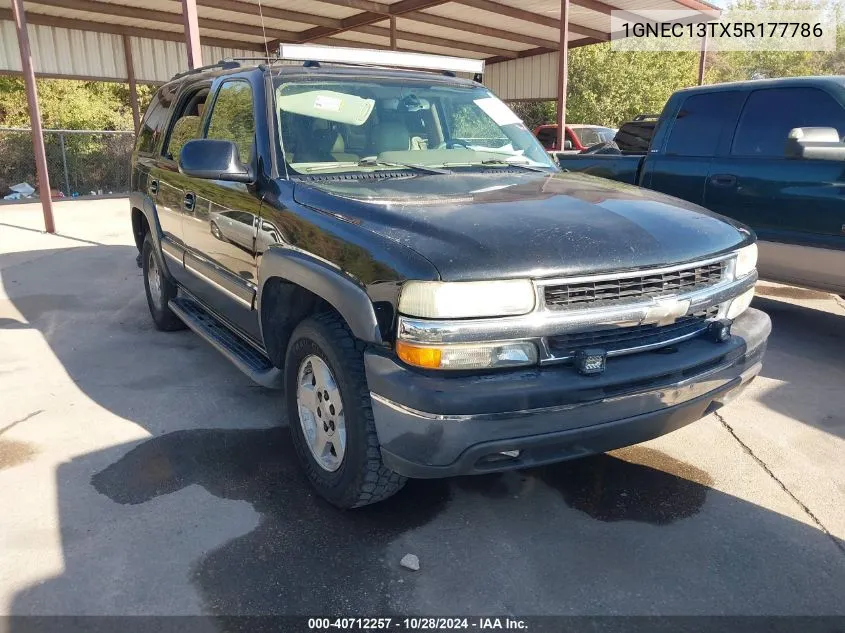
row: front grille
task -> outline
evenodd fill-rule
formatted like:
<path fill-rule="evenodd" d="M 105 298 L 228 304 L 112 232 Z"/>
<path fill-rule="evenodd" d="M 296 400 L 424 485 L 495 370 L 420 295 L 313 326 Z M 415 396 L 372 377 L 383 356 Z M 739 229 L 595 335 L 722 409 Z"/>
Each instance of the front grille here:
<path fill-rule="evenodd" d="M 599 348 L 609 352 L 617 352 L 647 346 L 659 346 L 685 336 L 690 336 L 704 331 L 707 326 L 707 320 L 716 317 L 718 313 L 718 305 L 705 310 L 682 317 L 672 324 L 660 326 L 654 324 L 574 333 L 549 337 L 546 342 L 552 356 L 559 359 L 572 357 L 578 349 Z"/>
<path fill-rule="evenodd" d="M 656 297 L 694 291 L 714 285 L 723 279 L 726 262 L 722 261 L 664 273 L 646 274 L 635 276 L 597 281 L 545 286 L 544 291 L 546 306 L 553 309 L 579 308 L 618 302 L 633 301 L 645 297 Z"/>

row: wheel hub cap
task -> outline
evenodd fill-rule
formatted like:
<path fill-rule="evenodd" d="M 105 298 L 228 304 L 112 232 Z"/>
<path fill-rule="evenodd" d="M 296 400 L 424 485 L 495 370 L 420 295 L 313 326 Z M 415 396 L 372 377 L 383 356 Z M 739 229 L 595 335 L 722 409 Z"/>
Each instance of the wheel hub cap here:
<path fill-rule="evenodd" d="M 157 309 L 161 309 L 162 299 L 162 288 L 159 267 L 154 253 L 150 251 L 148 260 L 147 275 L 151 298 L 153 303 Z"/>
<path fill-rule="evenodd" d="M 297 380 L 297 398 L 299 421 L 307 444 L 316 462 L 326 471 L 333 472 L 339 468 L 345 455 L 346 441 L 345 419 L 343 405 L 337 383 L 328 365 L 316 355 L 308 355 L 300 364 Z"/>

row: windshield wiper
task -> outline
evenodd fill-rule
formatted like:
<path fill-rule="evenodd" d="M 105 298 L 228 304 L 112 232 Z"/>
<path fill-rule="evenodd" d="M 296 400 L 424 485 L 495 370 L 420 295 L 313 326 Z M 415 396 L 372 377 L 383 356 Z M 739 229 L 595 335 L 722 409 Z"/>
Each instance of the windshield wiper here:
<path fill-rule="evenodd" d="M 489 159 L 481 161 L 480 165 L 501 165 L 519 167 L 530 171 L 548 173 L 548 168 L 531 165 L 525 162 L 519 162 L 509 161 L 502 159 Z"/>
<path fill-rule="evenodd" d="M 383 161 L 373 158 L 366 158 L 356 162 L 339 162 L 317 165 L 309 167 L 304 170 L 308 173 L 348 167 L 375 167 L 379 166 L 417 170 L 417 171 L 434 174 L 451 174 L 451 171 L 419 164 L 402 163 Z"/>
<path fill-rule="evenodd" d="M 366 158 L 361 160 L 357 164 L 357 166 L 380 166 L 404 168 L 422 171 L 433 174 L 451 174 L 452 172 L 448 170 L 420 164 L 403 163 L 388 161 L 384 161 L 374 158 Z"/>

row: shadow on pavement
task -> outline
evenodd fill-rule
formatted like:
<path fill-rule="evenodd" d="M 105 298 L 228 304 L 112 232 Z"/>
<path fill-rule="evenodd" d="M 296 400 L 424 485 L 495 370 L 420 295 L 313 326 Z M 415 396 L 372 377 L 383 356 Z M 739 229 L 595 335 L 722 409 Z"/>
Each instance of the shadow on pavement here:
<path fill-rule="evenodd" d="M 44 336 L 65 371 L 89 399 L 110 412 L 149 431 L 151 438 L 92 451 L 59 465 L 56 476 L 64 572 L 18 592 L 9 610 L 15 614 L 158 613 L 260 614 L 511 613 L 844 613 L 845 572 L 834 546 L 814 528 L 747 501 L 713 490 L 708 473 L 645 446 L 522 472 L 443 481 L 413 481 L 395 498 L 373 507 L 342 513 L 315 496 L 299 472 L 276 394 L 254 386 L 191 333 L 159 333 L 151 327 L 132 247 L 79 247 L 3 270 L 2 279 L 13 306 Z M 419 553 L 424 568 L 416 574 L 400 568 L 397 560 L 406 552 Z"/>
<path fill-rule="evenodd" d="M 771 315 L 773 326 L 766 361 L 761 375 L 784 383 L 763 394 L 760 401 L 773 410 L 841 438 L 845 438 L 845 412 L 843 408 L 845 377 L 845 316 L 769 298 L 757 297 L 754 305 Z M 812 298 L 818 298 L 819 293 L 798 288 L 784 287 L 765 290 L 788 290 L 788 295 L 806 293 Z"/>

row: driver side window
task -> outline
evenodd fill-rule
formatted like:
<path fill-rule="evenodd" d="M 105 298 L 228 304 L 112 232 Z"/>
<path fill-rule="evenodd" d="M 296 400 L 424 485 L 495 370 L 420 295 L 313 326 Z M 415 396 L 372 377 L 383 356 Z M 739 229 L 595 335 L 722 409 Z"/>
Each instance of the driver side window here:
<path fill-rule="evenodd" d="M 206 138 L 211 139 L 232 141 L 237 146 L 241 162 L 245 165 L 251 163 L 255 136 L 255 121 L 253 107 L 252 89 L 249 83 L 239 80 L 235 80 L 223 84 L 220 88 L 211 113 Z"/>

